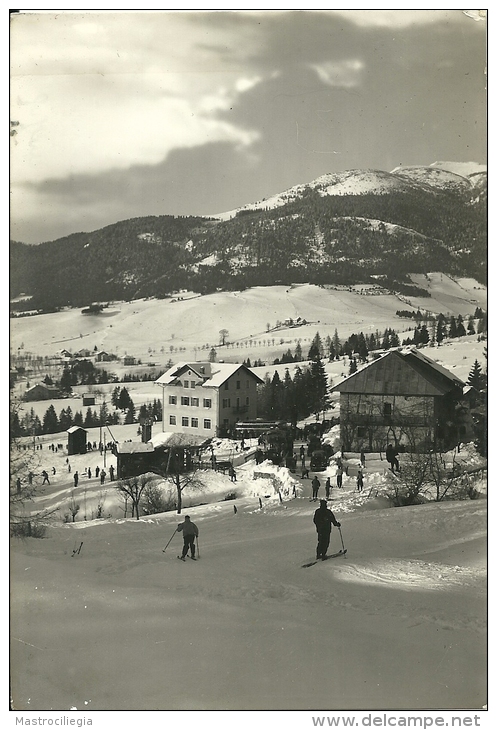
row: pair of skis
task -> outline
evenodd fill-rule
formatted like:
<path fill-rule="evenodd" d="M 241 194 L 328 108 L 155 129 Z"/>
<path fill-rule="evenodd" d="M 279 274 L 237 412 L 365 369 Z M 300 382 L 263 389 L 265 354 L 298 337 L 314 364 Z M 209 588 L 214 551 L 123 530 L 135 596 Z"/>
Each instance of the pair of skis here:
<path fill-rule="evenodd" d="M 343 550 L 341 550 L 336 553 L 331 555 L 327 555 L 323 557 L 302 565 L 301 567 L 305 568 L 310 567 L 318 563 L 319 562 L 323 561 L 343 555 L 347 554 L 347 549 Z"/>

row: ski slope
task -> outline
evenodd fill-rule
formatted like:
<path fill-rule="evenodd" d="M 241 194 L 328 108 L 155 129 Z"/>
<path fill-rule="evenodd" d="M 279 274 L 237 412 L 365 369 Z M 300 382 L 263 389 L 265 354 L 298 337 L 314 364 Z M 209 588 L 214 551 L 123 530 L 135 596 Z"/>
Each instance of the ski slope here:
<path fill-rule="evenodd" d="M 139 519 L 122 519 L 115 510 L 112 518 L 53 525 L 47 539 L 11 542 L 11 644 L 12 696 L 16 710 L 240 710 L 481 709 L 486 703 L 486 499 L 390 509 L 382 491 L 390 478 L 383 461 L 366 461 L 364 492 L 355 492 L 355 478 L 345 476 L 343 490 L 333 489 L 331 507 L 341 524 L 347 555 L 302 570 L 301 565 L 315 557 L 316 536 L 312 518 L 317 505 L 309 501 L 310 481 L 281 470 L 283 502 L 266 479 L 254 478 L 254 464 L 237 467 L 237 483 L 220 474 L 212 475 L 211 494 L 237 492 L 234 501 L 209 501 L 209 495 L 196 495 L 185 511 L 199 527 L 200 560 L 177 561 L 182 542 L 176 535 L 164 554 L 163 549 L 183 517 L 171 512 Z M 332 530 L 330 553 L 342 546 L 337 529 Z M 71 475 L 61 475 L 55 491 L 70 485 Z M 290 486 L 294 482 L 298 488 L 294 498 Z M 323 486 L 326 473 L 318 475 Z"/>

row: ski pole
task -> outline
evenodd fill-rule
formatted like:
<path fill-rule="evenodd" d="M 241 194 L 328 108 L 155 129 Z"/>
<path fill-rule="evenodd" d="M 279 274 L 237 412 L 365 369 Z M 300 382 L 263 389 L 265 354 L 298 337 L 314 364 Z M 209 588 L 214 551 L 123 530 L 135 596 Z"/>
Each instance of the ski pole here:
<path fill-rule="evenodd" d="M 196 538 L 197 555 L 198 558 L 200 558 L 200 554 L 198 540 L 198 535 Z"/>
<path fill-rule="evenodd" d="M 163 550 L 164 553 L 166 549 L 169 545 L 174 537 L 175 533 L 176 535 L 177 530 L 175 528 L 175 532 L 174 530 L 173 534 L 170 539 L 166 545 Z"/>
<path fill-rule="evenodd" d="M 341 528 L 342 527 L 338 527 L 339 532 L 341 540 L 342 546 L 342 550 L 345 551 L 345 549 L 342 535 Z"/>

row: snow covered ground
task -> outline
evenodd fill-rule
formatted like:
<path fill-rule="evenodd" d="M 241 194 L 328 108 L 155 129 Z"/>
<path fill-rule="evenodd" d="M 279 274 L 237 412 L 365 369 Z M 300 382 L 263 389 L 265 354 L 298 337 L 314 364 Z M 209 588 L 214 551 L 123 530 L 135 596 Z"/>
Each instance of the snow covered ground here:
<path fill-rule="evenodd" d="M 13 703 L 17 710 L 321 710 L 482 709 L 487 702 L 486 667 L 486 497 L 471 501 L 432 503 L 414 507 L 390 508 L 383 492 L 390 477 L 383 461 L 367 460 L 363 493 L 356 493 L 354 476 L 345 476 L 343 490 L 333 489 L 330 505 L 339 520 L 347 554 L 304 570 L 301 566 L 315 555 L 316 535 L 312 519 L 317 504 L 309 501 L 310 481 L 268 464 L 238 466 L 236 483 L 219 473 L 205 472 L 205 493 L 187 496 L 185 511 L 199 527 L 200 560 L 183 563 L 176 558 L 183 542 L 178 534 L 162 552 L 182 518 L 173 512 L 131 520 L 120 516 L 111 485 L 106 484 L 110 519 L 83 521 L 81 511 L 74 524 L 53 523 L 46 539 L 11 541 L 11 655 Z M 36 506 L 62 504 L 71 487 L 72 475 L 57 469 L 56 480 Z M 333 529 L 330 552 L 342 547 L 339 532 Z M 88 479 L 87 497 L 98 495 L 100 484 Z M 82 468 L 87 456 L 70 457 L 74 468 Z M 321 485 L 334 466 L 319 474 Z M 234 491 L 236 497 L 225 502 L 222 496 Z M 51 463 L 46 450 L 35 452 Z"/>

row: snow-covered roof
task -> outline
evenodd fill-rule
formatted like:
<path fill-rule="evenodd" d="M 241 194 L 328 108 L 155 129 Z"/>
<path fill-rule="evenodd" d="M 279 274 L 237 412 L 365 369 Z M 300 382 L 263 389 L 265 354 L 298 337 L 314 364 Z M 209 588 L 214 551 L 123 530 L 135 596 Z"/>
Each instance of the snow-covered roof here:
<path fill-rule="evenodd" d="M 210 439 L 203 436 L 192 434 L 173 432 L 160 432 L 152 437 L 152 438 L 147 444 L 151 446 L 151 450 L 161 447 L 196 447 L 201 446 L 209 441 Z"/>
<path fill-rule="evenodd" d="M 198 377 L 203 379 L 202 387 L 219 387 L 234 374 L 238 371 L 242 369 L 253 376 L 257 381 L 263 382 L 261 378 L 243 364 L 200 362 L 189 363 L 187 362 L 182 362 L 173 366 L 155 381 L 158 385 L 170 385 L 187 370 L 194 372 Z"/>
<path fill-rule="evenodd" d="M 67 428 L 67 433 L 74 433 L 78 431 L 85 431 L 86 433 L 86 429 L 85 429 L 80 426 L 73 426 L 68 429 Z"/>
<path fill-rule="evenodd" d="M 125 441 L 127 442 L 119 443 L 117 445 L 117 452 L 120 454 L 127 454 L 146 453 L 155 451 L 153 445 L 149 442 L 145 443 L 141 442 Z"/>

